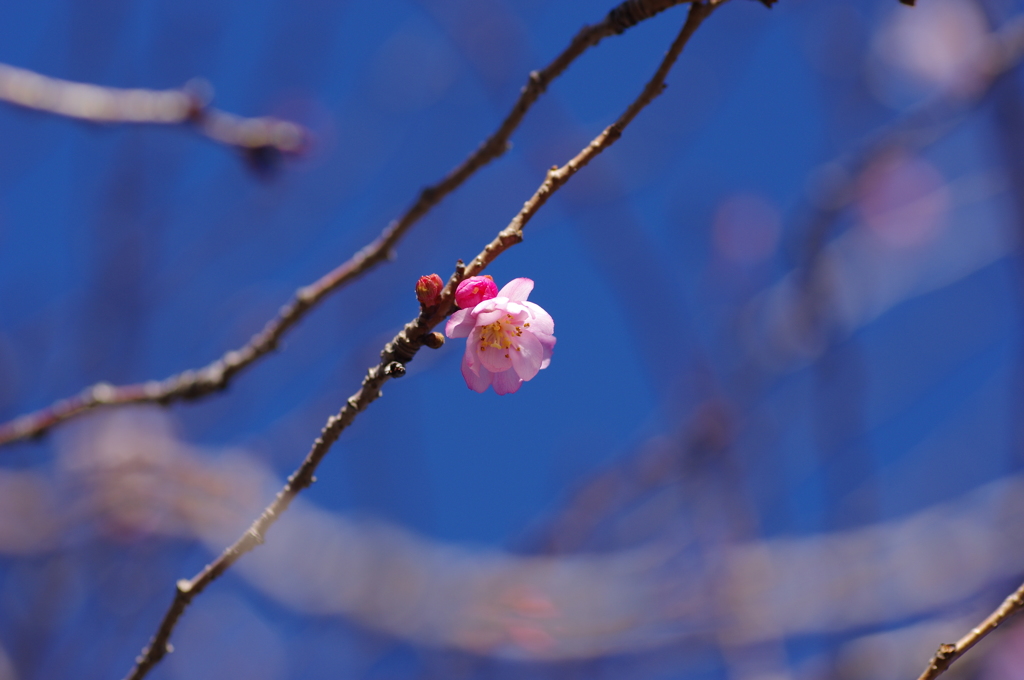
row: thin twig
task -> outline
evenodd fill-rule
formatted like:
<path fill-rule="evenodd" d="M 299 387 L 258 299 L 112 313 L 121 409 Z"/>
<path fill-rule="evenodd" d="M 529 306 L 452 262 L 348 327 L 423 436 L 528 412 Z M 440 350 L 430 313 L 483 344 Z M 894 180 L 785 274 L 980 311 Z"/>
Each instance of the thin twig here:
<path fill-rule="evenodd" d="M 1024 606 L 1024 583 L 1015 592 L 1005 599 L 1003 603 L 990 615 L 976 627 L 955 643 L 941 645 L 924 672 L 919 676 L 918 680 L 933 680 L 945 672 L 952 663 L 974 646 L 1011 616 L 1020 611 Z"/>
<path fill-rule="evenodd" d="M 0 63 L 0 100 L 17 106 L 97 124 L 147 124 L 192 126 L 209 139 L 256 154 L 272 151 L 287 154 L 299 153 L 305 148 L 308 136 L 303 127 L 294 123 L 270 117 L 243 118 L 209 106 L 209 88 L 197 80 L 180 89 L 160 90 L 114 88 L 59 79 Z"/>
<path fill-rule="evenodd" d="M 683 4 L 691 0 L 627 0 L 612 10 L 602 22 L 581 29 L 567 48 L 542 70 L 532 72 L 511 110 L 496 131 L 460 164 L 439 182 L 422 190 L 414 204 L 378 236 L 347 261 L 311 284 L 299 289 L 294 296 L 264 328 L 239 349 L 230 351 L 203 368 L 185 371 L 162 380 L 118 386 L 100 382 L 77 394 L 0 425 L 0 446 L 42 434 L 57 424 L 99 407 L 145 403 L 167 403 L 201 398 L 226 388 L 233 376 L 276 348 L 284 335 L 315 306 L 330 294 L 392 256 L 394 248 L 409 229 L 445 197 L 460 186 L 481 167 L 504 154 L 509 147 L 509 139 L 535 101 L 544 93 L 551 82 L 585 51 L 607 37 L 618 34 L 672 6 Z"/>
<path fill-rule="evenodd" d="M 639 96 L 618 119 L 564 166 L 552 168 L 541 185 L 510 223 L 467 267 L 459 263 L 444 289 L 436 306 L 425 309 L 383 348 L 379 364 L 368 370 L 360 389 L 350 397 L 338 413 L 330 417 L 303 462 L 260 516 L 238 540 L 193 578 L 178 581 L 173 600 L 150 643 L 136 660 L 126 680 L 140 680 L 168 652 L 170 635 L 191 600 L 222 574 L 244 554 L 263 542 L 266 532 L 300 492 L 315 481 L 314 474 L 320 462 L 343 431 L 367 406 L 381 396 L 381 388 L 388 379 L 404 374 L 404 365 L 413 359 L 423 344 L 436 344 L 427 339 L 433 329 L 455 310 L 454 289 L 463 278 L 480 273 L 499 255 L 510 247 L 522 241 L 522 229 L 552 195 L 578 171 L 615 142 L 638 113 L 664 90 L 666 76 L 695 30 L 723 0 L 706 3 L 693 3 L 683 27 L 652 78 Z"/>
<path fill-rule="evenodd" d="M 1017 590 L 1004 600 L 1002 604 L 980 624 L 954 644 L 941 644 L 924 671 L 918 680 L 933 680 L 946 671 L 951 664 L 1012 615 L 1024 608 L 1024 583 Z M 1004 88 L 1002 102 L 997 98 L 997 117 L 1002 118 L 999 122 L 1002 126 L 1015 125 L 1016 121 L 1010 122 L 1010 116 L 1019 112 L 1014 106 L 1018 94 L 1014 90 L 1012 74 L 1008 70 L 1019 62 L 1024 46 L 1024 17 L 1018 17 L 1007 22 L 999 32 L 999 36 L 1008 36 L 1000 41 L 993 41 L 994 47 L 991 51 L 1002 58 L 999 71 L 992 70 L 995 75 L 1007 74 L 1008 77 L 998 79 L 1004 81 Z M 1020 179 L 1020 167 L 1011 151 L 1009 175 Z M 1004 132 L 1006 141 L 1015 141 L 1012 128 Z"/>

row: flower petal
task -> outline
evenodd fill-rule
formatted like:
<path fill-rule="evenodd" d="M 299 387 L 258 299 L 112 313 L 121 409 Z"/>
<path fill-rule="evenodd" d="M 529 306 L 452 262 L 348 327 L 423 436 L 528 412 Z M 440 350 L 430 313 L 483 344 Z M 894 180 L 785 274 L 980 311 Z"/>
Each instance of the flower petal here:
<path fill-rule="evenodd" d="M 462 373 L 467 385 L 470 389 L 480 393 L 484 392 L 492 382 L 493 374 L 481 366 L 478 365 L 474 366 L 469 347 L 464 355 L 462 363 Z"/>
<path fill-rule="evenodd" d="M 509 302 L 505 309 L 510 321 L 514 325 L 521 325 L 532 320 L 532 315 L 530 311 L 519 303 Z"/>
<path fill-rule="evenodd" d="M 464 355 L 464 361 L 475 374 L 481 366 L 478 354 L 478 349 L 480 345 L 481 331 L 479 328 L 474 328 L 471 332 L 467 339 L 466 348 Z"/>
<path fill-rule="evenodd" d="M 549 366 L 553 354 L 553 350 L 556 343 L 556 337 L 535 332 L 533 335 L 536 337 L 541 344 L 543 349 L 543 359 L 540 368 L 545 369 Z"/>
<path fill-rule="evenodd" d="M 544 358 L 544 350 L 540 340 L 527 330 L 517 339 L 518 351 L 513 346 L 510 356 L 512 366 L 519 378 L 525 381 L 531 380 L 540 369 Z"/>
<path fill-rule="evenodd" d="M 531 330 L 548 335 L 553 335 L 554 331 L 554 323 L 552 317 L 545 310 L 535 303 L 525 301 L 521 303 L 530 311 L 532 316 L 531 325 Z"/>
<path fill-rule="evenodd" d="M 479 339 L 474 346 L 474 350 L 479 350 L 476 355 L 479 358 L 481 367 L 495 373 L 508 370 L 513 366 L 509 354 L 514 351 L 511 348 L 505 349 L 498 347 L 487 347 L 479 349 Z"/>
<path fill-rule="evenodd" d="M 522 381 L 513 370 L 493 374 L 493 384 L 495 392 L 500 395 L 515 393 L 521 385 Z"/>
<path fill-rule="evenodd" d="M 512 280 L 501 289 L 498 293 L 498 297 L 506 297 L 511 301 L 520 302 L 525 301 L 534 287 L 534 281 L 528 278 L 518 278 Z"/>
<path fill-rule="evenodd" d="M 467 309 L 463 309 L 457 311 L 451 315 L 446 325 L 445 333 L 448 338 L 459 338 L 468 336 L 474 325 L 474 320 L 472 317 L 472 311 Z"/>
<path fill-rule="evenodd" d="M 544 351 L 544 356 L 550 358 L 557 341 L 557 339 L 553 336 L 538 332 L 532 333 L 536 337 L 543 347 Z"/>
<path fill-rule="evenodd" d="M 484 311 L 476 314 L 475 325 L 478 326 L 487 326 L 504 317 L 506 313 L 503 309 L 495 309 L 488 311 Z"/>

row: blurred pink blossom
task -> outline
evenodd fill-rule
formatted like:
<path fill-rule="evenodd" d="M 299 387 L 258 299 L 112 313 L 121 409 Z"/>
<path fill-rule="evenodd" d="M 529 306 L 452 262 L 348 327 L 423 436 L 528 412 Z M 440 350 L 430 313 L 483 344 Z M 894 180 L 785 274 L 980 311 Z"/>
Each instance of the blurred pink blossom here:
<path fill-rule="evenodd" d="M 875 36 L 866 68 L 869 87 L 880 100 L 892 106 L 901 107 L 930 95 L 939 94 L 961 98 L 974 96 L 985 86 L 987 61 L 986 51 L 990 38 L 986 15 L 980 5 L 960 0 L 933 0 L 907 13 L 904 8 L 893 7 Z"/>
<path fill-rule="evenodd" d="M 518 278 L 508 283 L 493 297 L 480 301 L 471 308 L 461 309 L 452 315 L 445 328 L 448 338 L 468 337 L 462 364 L 462 373 L 469 388 L 482 393 L 492 384 L 497 395 L 515 393 L 523 381 L 531 380 L 540 370 L 548 367 L 556 340 L 553 334 L 554 324 L 552 318 L 543 308 L 526 300 L 534 285 L 532 279 Z"/>
<path fill-rule="evenodd" d="M 936 241 L 945 229 L 951 204 L 950 190 L 946 179 L 935 166 L 922 158 L 900 153 L 894 153 L 883 157 L 870 164 L 864 171 L 859 183 L 856 207 L 875 243 L 891 250 L 920 248 Z"/>

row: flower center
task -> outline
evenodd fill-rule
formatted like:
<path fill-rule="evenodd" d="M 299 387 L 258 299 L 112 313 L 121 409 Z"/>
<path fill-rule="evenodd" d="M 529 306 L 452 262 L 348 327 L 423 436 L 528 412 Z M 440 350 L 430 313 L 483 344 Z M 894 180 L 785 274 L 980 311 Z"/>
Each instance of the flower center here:
<path fill-rule="evenodd" d="M 484 351 L 489 347 L 506 351 L 505 357 L 509 356 L 506 352 L 510 347 L 516 351 L 520 351 L 519 347 L 514 344 L 514 338 L 522 336 L 522 327 L 514 325 L 514 320 L 510 314 L 506 314 L 504 318 L 481 328 L 480 343 L 480 351 Z"/>

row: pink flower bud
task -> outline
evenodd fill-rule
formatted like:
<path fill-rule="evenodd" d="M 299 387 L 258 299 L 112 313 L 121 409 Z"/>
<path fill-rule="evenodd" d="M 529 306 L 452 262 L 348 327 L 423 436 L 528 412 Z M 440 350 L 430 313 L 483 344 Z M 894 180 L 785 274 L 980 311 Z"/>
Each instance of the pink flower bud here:
<path fill-rule="evenodd" d="M 456 289 L 456 304 L 463 309 L 474 308 L 478 303 L 497 297 L 498 289 L 490 275 L 470 277 L 461 282 Z"/>
<path fill-rule="evenodd" d="M 436 273 L 428 276 L 421 276 L 416 285 L 416 296 L 420 303 L 425 307 L 430 307 L 437 304 L 438 298 L 444 286 L 442 279 Z"/>

